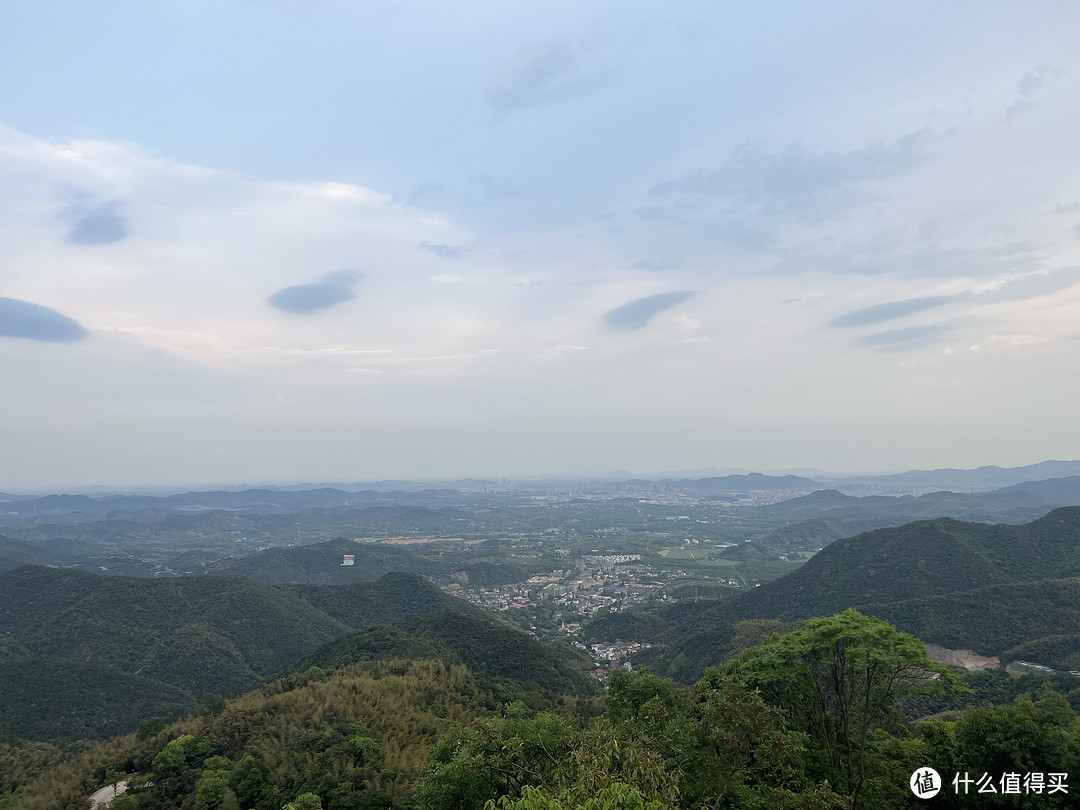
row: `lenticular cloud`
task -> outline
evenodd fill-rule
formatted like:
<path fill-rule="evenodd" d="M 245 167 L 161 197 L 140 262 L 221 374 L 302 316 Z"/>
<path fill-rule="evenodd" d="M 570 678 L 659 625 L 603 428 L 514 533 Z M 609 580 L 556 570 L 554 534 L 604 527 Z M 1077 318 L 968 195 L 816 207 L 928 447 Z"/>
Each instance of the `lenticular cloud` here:
<path fill-rule="evenodd" d="M 50 308 L 22 300 L 7 298 L 0 298 L 0 336 L 29 339 L 37 341 L 71 343 L 80 341 L 88 337 L 88 332 L 76 321 Z"/>

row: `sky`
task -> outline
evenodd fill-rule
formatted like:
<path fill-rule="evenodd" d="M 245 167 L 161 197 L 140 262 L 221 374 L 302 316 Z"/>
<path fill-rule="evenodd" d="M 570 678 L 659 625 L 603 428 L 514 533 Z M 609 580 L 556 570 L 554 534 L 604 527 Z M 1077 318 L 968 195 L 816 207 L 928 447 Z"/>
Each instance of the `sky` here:
<path fill-rule="evenodd" d="M 863 470 L 1024 465 L 1048 458 L 1080 458 L 1080 56 L 1080 6 L 1070 0 L 914 2 L 514 2 L 347 0 L 39 0 L 0 8 L 0 489 L 555 475 L 715 468 Z"/>

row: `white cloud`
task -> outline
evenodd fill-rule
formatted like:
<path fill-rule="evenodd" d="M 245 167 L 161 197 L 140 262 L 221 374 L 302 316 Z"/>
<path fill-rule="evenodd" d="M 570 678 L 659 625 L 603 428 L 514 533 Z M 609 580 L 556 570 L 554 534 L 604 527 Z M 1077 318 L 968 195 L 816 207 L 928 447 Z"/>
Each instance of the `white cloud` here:
<path fill-rule="evenodd" d="M 58 465 L 91 479 L 97 454 L 113 452 L 110 469 L 152 472 L 161 457 L 197 476 L 205 458 L 227 449 L 229 475 L 319 478 L 655 466 L 956 464 L 971 458 L 915 458 L 923 431 L 958 452 L 969 446 L 963 434 L 1039 414 L 1041 448 L 1071 428 L 1080 385 L 1052 372 L 1070 358 L 1080 293 L 1075 190 L 1080 177 L 1068 133 L 1076 130 L 1075 73 L 1017 88 L 1017 69 L 977 96 L 969 116 L 953 76 L 954 107 L 931 115 L 913 99 L 894 94 L 837 120 L 822 114 L 768 120 L 744 104 L 745 122 L 714 118 L 688 135 L 658 125 L 666 98 L 620 107 L 600 48 L 554 35 L 556 44 L 520 54 L 492 100 L 504 111 L 545 108 L 500 121 L 468 148 L 447 143 L 455 164 L 445 187 L 402 173 L 398 187 L 377 190 L 346 182 L 278 182 L 172 161 L 132 144 L 87 140 L 52 142 L 0 129 L 0 297 L 37 303 L 78 321 L 91 335 L 76 345 L 0 340 L 11 398 L 0 404 L 0 438 L 24 471 L 45 480 Z M 582 132 L 555 102 L 594 93 L 593 102 L 614 114 L 609 130 Z M 1055 405 L 1003 400 L 1001 413 L 975 417 L 1005 381 Z M 282 290 L 326 295 L 303 312 L 281 312 L 267 302 Z M 592 173 L 596 157 L 626 147 L 627 172 Z M 915 418 L 930 398 L 955 441 Z M 1038 105 L 1005 123 L 1000 112 L 1020 94 Z M 481 203 L 506 215 L 496 230 L 472 218 Z M 77 439 L 99 424 L 124 450 Z M 522 217 L 541 196 L 558 215 Z M 514 162 L 531 167 L 536 175 L 506 173 Z M 286 444 L 271 464 L 266 446 Z M 650 138 L 662 146 L 638 160 Z"/>

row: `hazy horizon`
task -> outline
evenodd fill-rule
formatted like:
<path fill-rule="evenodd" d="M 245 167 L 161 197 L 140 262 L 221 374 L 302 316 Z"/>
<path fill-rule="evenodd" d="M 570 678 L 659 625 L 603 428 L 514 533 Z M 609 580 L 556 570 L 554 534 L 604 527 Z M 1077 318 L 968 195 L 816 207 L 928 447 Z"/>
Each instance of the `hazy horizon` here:
<path fill-rule="evenodd" d="M 847 0 L 816 4 L 556 4 L 221 2 L 47 0 L 0 9 L 0 223 L 0 489 L 167 486 L 199 481 L 345 481 L 573 475 L 572 471 L 815 468 L 864 471 L 1009 466 L 1080 456 L 1080 377 L 1071 373 L 1080 349 L 1080 158 L 1077 154 L 1080 6 L 1065 2 L 872 5 Z"/>
<path fill-rule="evenodd" d="M 1046 463 L 1080 464 L 1080 460 L 1046 459 L 1027 465 L 982 465 L 972 468 L 950 466 L 942 467 L 921 467 L 886 470 L 826 470 L 805 467 L 756 469 L 752 468 L 716 467 L 662 470 L 639 469 L 506 475 L 499 474 L 434 477 L 412 476 L 392 476 L 361 478 L 344 478 L 217 480 L 208 478 L 185 481 L 135 482 L 72 482 L 30 487 L 0 484 L 0 492 L 28 496 L 48 494 L 120 494 L 144 492 L 162 494 L 175 494 L 188 491 L 237 490 L 267 488 L 286 488 L 351 487 L 394 483 L 443 485 L 472 481 L 484 481 L 496 484 L 532 484 L 546 482 L 563 485 L 613 483 L 629 480 L 696 479 L 757 474 L 769 476 L 796 476 L 819 480 L 823 484 L 925 472 L 952 470 L 968 471 L 982 468 L 1019 469 Z"/>

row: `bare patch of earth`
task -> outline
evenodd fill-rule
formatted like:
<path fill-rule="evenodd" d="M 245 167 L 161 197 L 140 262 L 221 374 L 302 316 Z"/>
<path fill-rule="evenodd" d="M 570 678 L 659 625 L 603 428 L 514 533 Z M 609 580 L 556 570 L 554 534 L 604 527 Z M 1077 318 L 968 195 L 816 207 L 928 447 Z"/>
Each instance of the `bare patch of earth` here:
<path fill-rule="evenodd" d="M 925 644 L 929 659 L 951 666 L 962 668 L 971 672 L 997 668 L 1000 664 L 999 657 L 982 656 L 970 650 L 959 650 L 946 648 L 935 644 Z"/>

